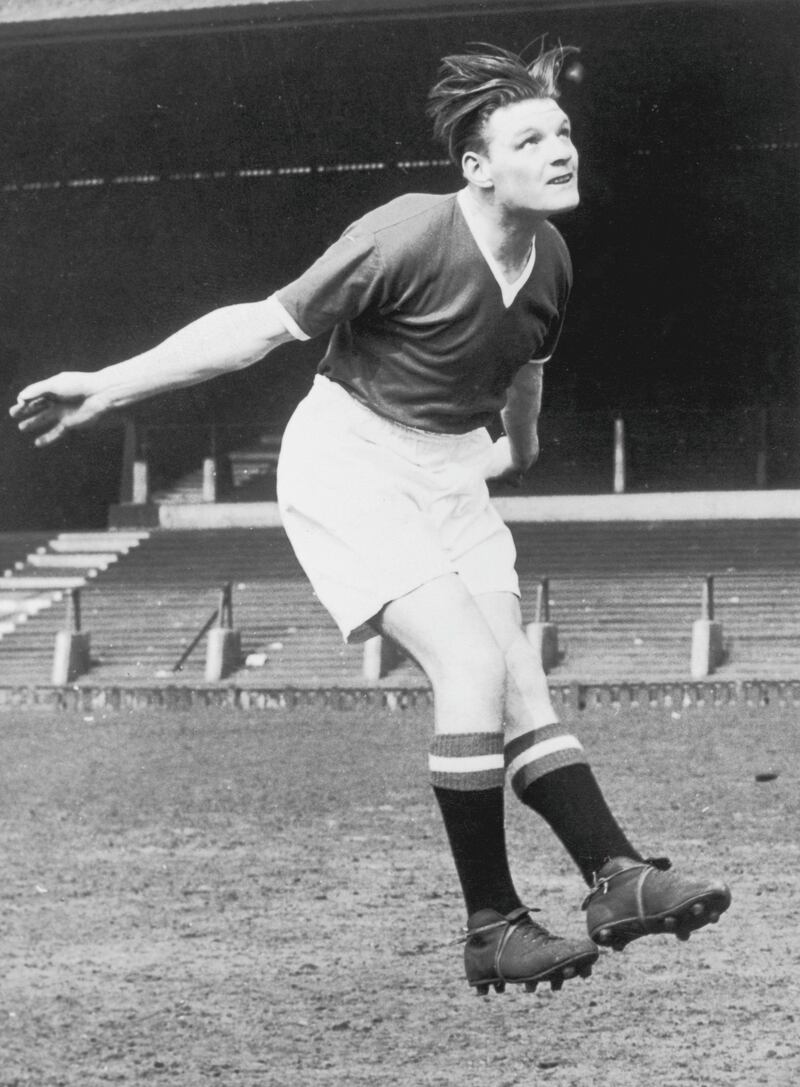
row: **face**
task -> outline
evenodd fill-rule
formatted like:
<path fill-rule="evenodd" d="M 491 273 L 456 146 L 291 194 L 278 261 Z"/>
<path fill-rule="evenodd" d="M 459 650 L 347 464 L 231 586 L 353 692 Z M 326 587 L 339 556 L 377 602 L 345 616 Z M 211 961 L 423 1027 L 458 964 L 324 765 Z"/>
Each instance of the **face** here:
<path fill-rule="evenodd" d="M 511 212 L 526 212 L 543 217 L 573 208 L 579 203 L 577 176 L 578 154 L 571 140 L 569 119 L 554 99 L 528 99 L 499 108 L 489 116 L 483 131 L 485 150 L 484 154 L 474 153 L 474 162 L 468 166 L 465 159 L 467 178 L 475 183 L 493 189 L 496 202 Z"/>

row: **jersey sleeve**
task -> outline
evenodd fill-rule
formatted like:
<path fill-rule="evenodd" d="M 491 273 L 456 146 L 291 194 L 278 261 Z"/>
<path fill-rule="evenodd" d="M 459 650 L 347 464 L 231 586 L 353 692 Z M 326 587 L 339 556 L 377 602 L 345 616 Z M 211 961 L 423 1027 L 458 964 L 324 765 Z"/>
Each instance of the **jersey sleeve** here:
<path fill-rule="evenodd" d="M 385 286 L 382 264 L 372 234 L 348 231 L 302 274 L 292 282 L 279 290 L 272 296 L 285 315 L 284 322 L 289 332 L 299 339 L 310 339 L 329 332 L 338 324 L 353 319 L 383 298 Z"/>
<path fill-rule="evenodd" d="M 565 318 L 565 306 L 561 306 L 557 317 L 552 321 L 544 341 L 530 361 L 535 362 L 548 362 L 554 354 L 560 338 Z"/>

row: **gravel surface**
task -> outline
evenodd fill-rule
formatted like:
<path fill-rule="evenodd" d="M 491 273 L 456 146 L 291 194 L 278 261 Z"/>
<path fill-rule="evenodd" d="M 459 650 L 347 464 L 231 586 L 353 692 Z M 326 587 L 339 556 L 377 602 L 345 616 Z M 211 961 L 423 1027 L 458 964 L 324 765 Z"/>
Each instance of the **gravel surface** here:
<path fill-rule="evenodd" d="M 239 1087 L 455 1087 L 475 1083 L 491 1087 L 651 1087 L 775 1087 L 800 1083 L 800 900 L 797 896 L 800 727 L 795 709 L 588 710 L 569 723 L 579 732 L 620 819 L 647 853 L 669 855 L 684 869 L 725 875 L 735 895 L 729 914 L 684 945 L 668 936 L 641 940 L 619 955 L 604 951 L 591 979 L 567 982 L 563 990 L 476 998 L 464 983 L 456 937 L 465 918 L 427 775 L 428 723 L 421 714 L 397 712 L 374 719 L 333 711 L 78 715 L 7 711 L 0 715 L 0 811 L 3 833 L 0 1083 L 1 1087 L 155 1083 L 185 1087 L 214 1083 Z M 551 929 L 580 935 L 583 885 L 546 826 L 508 796 L 509 849 L 520 888 Z"/>

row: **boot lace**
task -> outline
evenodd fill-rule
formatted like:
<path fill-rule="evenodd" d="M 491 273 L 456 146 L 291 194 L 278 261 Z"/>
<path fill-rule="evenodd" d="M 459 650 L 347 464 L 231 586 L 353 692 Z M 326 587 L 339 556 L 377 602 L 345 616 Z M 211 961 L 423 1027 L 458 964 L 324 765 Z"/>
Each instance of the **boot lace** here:
<path fill-rule="evenodd" d="M 626 868 L 605 877 L 599 877 L 597 872 L 593 873 L 593 884 L 581 905 L 581 910 L 586 910 L 593 899 L 597 894 L 608 894 L 609 885 L 618 877 L 631 871 L 646 868 L 651 868 L 663 872 L 667 871 L 672 867 L 670 859 L 664 857 L 645 858 L 642 862 L 635 863 Z"/>

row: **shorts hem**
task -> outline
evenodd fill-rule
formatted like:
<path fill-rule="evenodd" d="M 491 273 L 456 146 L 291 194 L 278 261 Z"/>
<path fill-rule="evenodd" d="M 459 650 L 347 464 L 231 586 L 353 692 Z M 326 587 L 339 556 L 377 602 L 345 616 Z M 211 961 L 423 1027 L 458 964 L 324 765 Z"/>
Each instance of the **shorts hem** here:
<path fill-rule="evenodd" d="M 343 624 L 338 624 L 344 640 L 348 644 L 359 644 L 380 633 L 376 626 L 372 626 L 372 622 L 380 613 L 389 604 L 408 595 L 423 586 L 450 574 L 457 573 L 455 569 L 444 569 L 439 572 L 417 578 L 405 588 L 399 591 L 394 591 L 389 595 L 384 597 L 366 616 L 355 621 L 351 620 Z"/>
<path fill-rule="evenodd" d="M 361 644 L 381 632 L 372 622 L 387 605 L 442 577 L 452 574 L 458 575 L 473 598 L 491 593 L 508 592 L 521 600 L 521 591 L 518 583 L 489 585 L 475 589 L 471 588 L 464 577 L 457 569 L 453 568 L 417 580 L 409 587 L 402 591 L 393 593 L 389 596 L 364 618 L 338 625 L 346 644 Z"/>
<path fill-rule="evenodd" d="M 487 586 L 472 589 L 468 587 L 471 596 L 477 597 L 493 593 L 509 593 L 521 600 L 522 594 L 518 583 L 515 585 L 508 584 Z"/>

